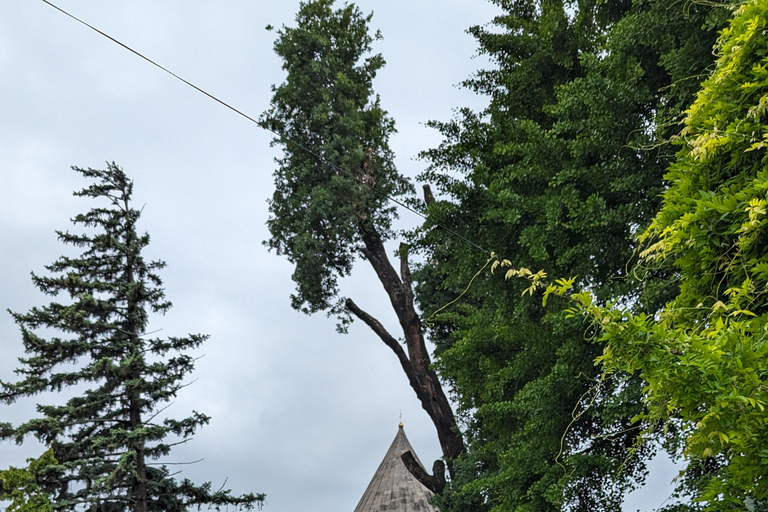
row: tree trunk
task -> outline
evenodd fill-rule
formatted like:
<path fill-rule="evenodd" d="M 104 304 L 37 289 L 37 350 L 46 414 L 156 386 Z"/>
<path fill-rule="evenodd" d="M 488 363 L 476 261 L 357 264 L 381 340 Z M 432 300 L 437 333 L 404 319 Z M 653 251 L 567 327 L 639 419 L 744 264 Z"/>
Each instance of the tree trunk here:
<path fill-rule="evenodd" d="M 145 459 L 145 448 L 143 440 L 138 440 L 131 448 L 136 452 L 136 467 L 137 477 L 131 489 L 131 495 L 134 501 L 133 512 L 147 512 L 148 507 L 147 484 L 147 469 Z M 129 401 L 130 413 L 130 427 L 132 431 L 141 428 L 141 418 L 139 397 L 133 395 Z"/>
<path fill-rule="evenodd" d="M 464 452 L 464 444 L 458 430 L 452 409 L 436 374 L 430 367 L 431 361 L 426 345 L 420 320 L 415 308 L 406 245 L 400 244 L 400 274 L 398 274 L 387 256 L 385 247 L 378 233 L 368 225 L 360 229 L 365 247 L 361 250 L 375 271 L 389 297 L 402 329 L 407 350 L 407 355 L 396 339 L 387 332 L 380 322 L 359 308 L 352 300 L 348 299 L 346 304 L 349 311 L 368 325 L 397 355 L 403 369 L 423 408 L 431 418 L 436 429 L 443 454 L 447 462 L 449 474 L 454 477 L 452 460 Z"/>
<path fill-rule="evenodd" d="M 134 501 L 133 512 L 148 512 L 148 485 L 147 470 L 145 458 L 145 441 L 141 438 L 132 442 L 130 448 L 136 453 L 136 480 L 132 486 L 131 497 Z M 128 332 L 130 333 L 131 355 L 134 361 L 143 357 L 140 352 L 141 344 L 139 329 L 134 319 L 137 310 L 136 297 L 129 295 L 126 313 L 128 321 Z M 128 392 L 128 399 L 130 432 L 134 432 L 143 426 L 141 415 L 142 406 L 140 393 L 132 390 Z M 126 264 L 127 269 L 126 277 L 127 283 L 135 283 L 134 271 L 135 255 L 131 250 L 134 230 L 130 222 L 125 230 Z M 130 207 L 126 198 L 124 204 L 124 210 L 129 213 Z"/>

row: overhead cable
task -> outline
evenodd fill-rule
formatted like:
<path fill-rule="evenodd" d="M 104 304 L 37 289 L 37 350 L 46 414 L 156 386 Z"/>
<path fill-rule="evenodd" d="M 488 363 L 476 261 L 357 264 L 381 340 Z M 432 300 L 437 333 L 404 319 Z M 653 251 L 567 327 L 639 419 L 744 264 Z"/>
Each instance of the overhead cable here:
<path fill-rule="evenodd" d="M 293 140 L 286 138 L 282 134 L 217 97 L 180 76 L 153 60 L 94 26 L 77 17 L 47 0 L 41 0 L 46 4 L 79 23 L 87 27 L 156 67 L 192 88 L 265 130 L 279 137 L 281 141 L 287 144 L 291 144 L 314 157 L 320 162 L 352 178 L 387 200 L 427 220 L 427 216 L 421 212 L 412 208 L 405 203 L 379 190 L 350 171 L 327 159 L 313 150 Z M 448 227 L 435 223 L 434 227 L 441 229 L 481 251 L 490 254 L 491 252 Z"/>

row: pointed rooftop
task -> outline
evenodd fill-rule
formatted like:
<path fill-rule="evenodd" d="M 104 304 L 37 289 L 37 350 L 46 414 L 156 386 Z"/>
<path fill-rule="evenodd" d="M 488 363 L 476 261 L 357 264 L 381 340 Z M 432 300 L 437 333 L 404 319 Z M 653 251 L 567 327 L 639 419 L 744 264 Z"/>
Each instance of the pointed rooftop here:
<path fill-rule="evenodd" d="M 393 442 L 363 495 L 354 512 L 437 512 L 428 502 L 434 494 L 418 481 L 408 470 L 400 458 L 403 453 L 410 451 L 418 459 L 405 434 L 403 424 L 400 423 L 398 431 Z"/>

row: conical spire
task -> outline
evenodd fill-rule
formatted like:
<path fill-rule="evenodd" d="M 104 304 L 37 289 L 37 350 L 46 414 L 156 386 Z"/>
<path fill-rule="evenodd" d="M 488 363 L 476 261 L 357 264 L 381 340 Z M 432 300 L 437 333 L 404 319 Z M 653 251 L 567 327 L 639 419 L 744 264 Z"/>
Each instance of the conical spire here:
<path fill-rule="evenodd" d="M 403 453 L 410 451 L 418 459 L 405 434 L 402 423 L 400 423 L 397 435 L 363 495 L 354 512 L 436 512 L 428 501 L 434 494 L 418 481 L 407 469 L 400 458 Z"/>

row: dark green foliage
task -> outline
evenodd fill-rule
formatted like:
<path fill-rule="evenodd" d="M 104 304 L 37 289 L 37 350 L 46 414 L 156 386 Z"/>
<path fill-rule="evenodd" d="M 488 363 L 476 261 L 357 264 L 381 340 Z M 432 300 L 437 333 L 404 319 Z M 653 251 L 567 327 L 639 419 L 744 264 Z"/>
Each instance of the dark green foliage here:
<path fill-rule="evenodd" d="M 707 504 L 707 510 L 760 510 L 768 504 L 768 346 L 765 342 L 768 329 L 768 256 L 765 249 L 768 241 L 768 156 L 768 0 L 751 0 L 734 7 L 734 15 L 718 42 L 718 60 L 714 72 L 702 85 L 695 102 L 686 112 L 685 127 L 677 141 L 683 147 L 665 177 L 668 184 L 662 207 L 640 239 L 645 245 L 641 262 L 648 267 L 671 260 L 680 275 L 679 293 L 654 317 L 596 305 L 587 292 L 575 293 L 576 310 L 601 321 L 601 340 L 607 348 L 600 361 L 605 372 L 630 372 L 640 374 L 647 384 L 648 417 L 659 422 L 676 421 L 684 434 L 684 450 L 695 497 Z"/>
<path fill-rule="evenodd" d="M 479 114 L 463 109 L 454 121 L 432 124 L 446 137 L 442 145 L 423 154 L 431 165 L 421 178 L 436 185 L 444 199 L 429 207 L 430 221 L 474 234 L 472 239 L 507 260 L 513 268 L 525 267 L 554 276 L 574 276 L 602 301 L 618 299 L 646 311 L 656 311 L 675 293 L 669 266 L 648 270 L 643 283 L 627 277 L 635 257 L 635 234 L 650 222 L 659 207 L 663 175 L 673 153 L 665 141 L 679 130 L 676 120 L 691 101 L 708 66 L 715 37 L 729 12 L 712 5 L 655 1 L 615 2 L 583 1 L 496 1 L 504 11 L 491 28 L 474 27 L 470 31 L 497 67 L 479 73 L 464 85 L 491 98 L 490 106 Z M 485 503 L 475 509 L 542 511 L 547 510 L 619 510 L 622 496 L 644 477 L 645 459 L 654 451 L 650 444 L 629 458 L 641 427 L 631 419 L 643 411 L 640 379 L 615 377 L 601 383 L 594 361 L 603 349 L 586 341 L 590 333 L 578 319 L 567 319 L 557 303 L 543 309 L 540 298 L 521 295 L 527 284 L 482 274 L 459 305 L 437 315 L 431 327 L 439 355 L 437 363 L 441 376 L 450 382 L 466 423 L 469 452 L 463 477 L 441 501 L 443 510 L 453 510 L 455 503 Z M 418 272 L 418 297 L 423 310 L 430 314 L 456 296 L 488 257 L 437 230 L 429 230 L 429 223 L 417 236 L 429 262 Z"/>
<path fill-rule="evenodd" d="M 335 303 L 338 278 L 348 275 L 360 247 L 362 233 L 375 231 L 384 239 L 388 238 L 395 209 L 387 204 L 386 196 L 396 196 L 411 191 L 411 185 L 395 168 L 388 141 L 395 124 L 381 107 L 378 96 L 373 93 L 372 81 L 385 62 L 380 54 L 370 55 L 372 39 L 368 32 L 370 16 L 365 16 L 353 4 L 334 11 L 331 0 L 319 0 L 301 4 L 295 28 L 283 27 L 279 32 L 274 51 L 283 59 L 283 68 L 287 73 L 286 82 L 274 88 L 271 108 L 260 119 L 264 125 L 282 135 L 272 143 L 284 146 L 284 154 L 275 173 L 276 190 L 270 204 L 271 217 L 268 224 L 272 237 L 267 244 L 295 264 L 293 279 L 297 284 L 297 293 L 291 299 L 294 307 L 308 313 L 332 309 L 339 314 L 343 305 Z"/>
<path fill-rule="evenodd" d="M 172 445 L 187 439 L 210 418 L 196 411 L 189 418 L 157 420 L 164 403 L 175 397 L 194 366 L 194 359 L 184 352 L 201 345 L 208 336 L 197 334 L 176 338 L 148 338 L 149 313 L 165 313 L 170 307 L 157 272 L 166 265 L 161 261 L 145 261 L 141 252 L 149 243 L 149 235 L 136 232 L 141 212 L 131 206 L 133 184 L 119 167 L 111 163 L 106 170 L 74 169 L 95 183 L 75 194 L 105 203 L 73 218 L 73 223 L 86 229 L 84 233 L 57 232 L 61 242 L 83 249 L 78 257 L 63 256 L 46 268 L 51 276 L 32 275 L 33 283 L 48 296 L 67 295 L 67 300 L 33 308 L 28 313 L 11 313 L 20 328 L 27 357 L 20 358 L 19 383 L 0 381 L 0 400 L 7 404 L 45 392 L 62 392 L 76 385 L 76 394 L 63 405 L 37 405 L 41 417 L 14 427 L 3 425 L 0 435 L 20 443 L 30 434 L 52 448 L 57 462 L 37 477 L 41 488 L 52 495 L 54 510 L 125 511 L 185 511 L 192 505 L 234 505 L 249 509 L 263 501 L 263 495 L 230 496 L 228 491 L 212 492 L 209 484 L 198 487 L 187 481 L 178 484 L 164 467 L 148 467 L 148 462 L 169 454 Z"/>
<path fill-rule="evenodd" d="M 292 306 L 308 314 L 323 310 L 340 318 L 339 330 L 343 332 L 353 315 L 364 322 L 394 352 L 414 392 L 435 426 L 449 472 L 453 470 L 451 460 L 463 452 L 464 447 L 451 406 L 431 365 L 420 319 L 414 303 L 407 247 L 400 245 L 399 273 L 392 263 L 384 242 L 392 236 L 391 224 L 396 212 L 387 200 L 413 192 L 409 181 L 397 172 L 387 140 L 394 131 L 394 123 L 381 108 L 378 96 L 373 94 L 372 81 L 384 63 L 380 55 L 369 55 L 373 39 L 367 31 L 371 16 L 364 16 L 352 3 L 334 11 L 333 0 L 320 0 L 300 4 L 296 28 L 283 27 L 278 33 L 274 51 L 282 58 L 287 77 L 281 85 L 273 88 L 272 108 L 261 117 L 262 124 L 281 136 L 272 143 L 283 146 L 283 156 L 275 173 L 276 191 L 270 203 L 271 217 L 267 222 L 272 236 L 268 243 L 269 247 L 286 256 L 295 266 L 293 277 L 298 291 L 292 298 Z M 402 330 L 403 344 L 374 317 L 359 307 L 351 298 L 338 297 L 338 279 L 349 274 L 356 256 L 361 256 L 370 264 L 389 299 Z"/>

